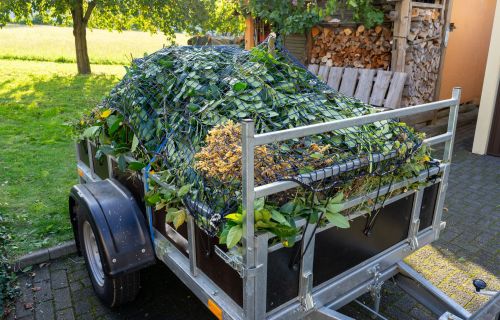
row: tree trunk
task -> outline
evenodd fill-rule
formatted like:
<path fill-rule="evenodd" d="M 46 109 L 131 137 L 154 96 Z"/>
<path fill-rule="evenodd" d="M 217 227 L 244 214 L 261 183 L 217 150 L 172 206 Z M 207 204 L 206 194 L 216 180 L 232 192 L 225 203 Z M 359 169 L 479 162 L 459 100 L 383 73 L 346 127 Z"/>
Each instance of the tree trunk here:
<path fill-rule="evenodd" d="M 76 57 L 78 70 L 78 74 L 90 74 L 91 72 L 90 63 L 88 55 L 86 35 L 87 20 L 84 18 L 83 7 L 82 1 L 77 1 L 74 8 L 71 10 L 72 14 L 73 22 L 73 33 L 75 40 Z"/>

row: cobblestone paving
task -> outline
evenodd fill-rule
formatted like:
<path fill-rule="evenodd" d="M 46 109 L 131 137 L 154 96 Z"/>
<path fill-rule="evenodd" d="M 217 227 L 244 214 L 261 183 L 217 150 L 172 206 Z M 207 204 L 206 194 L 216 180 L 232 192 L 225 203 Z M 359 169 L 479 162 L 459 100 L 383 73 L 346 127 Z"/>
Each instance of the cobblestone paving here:
<path fill-rule="evenodd" d="M 500 239 L 500 158 L 473 155 L 469 152 L 471 144 L 471 128 L 467 128 L 458 139 L 450 176 L 449 189 L 443 218 L 447 223 L 447 228 L 443 231 L 439 240 L 419 250 L 405 260 L 434 284 L 471 312 L 477 310 L 487 299 L 473 293 L 472 278 L 483 278 L 491 290 L 500 290 L 500 283 L 498 277 L 500 273 Z M 71 256 L 45 265 L 37 266 L 29 273 L 20 276 L 19 281 L 22 293 L 7 319 L 69 319 L 212 319 L 211 315 L 202 303 L 164 266 L 160 264 L 143 272 L 142 278 L 143 282 L 140 295 L 136 301 L 122 308 L 110 310 L 102 305 L 94 295 L 82 258 Z M 390 319 L 404 320 L 435 319 L 432 314 L 403 292 L 389 280 L 383 287 L 382 313 Z M 352 303 L 341 310 L 357 319 L 370 319 L 365 312 Z"/>

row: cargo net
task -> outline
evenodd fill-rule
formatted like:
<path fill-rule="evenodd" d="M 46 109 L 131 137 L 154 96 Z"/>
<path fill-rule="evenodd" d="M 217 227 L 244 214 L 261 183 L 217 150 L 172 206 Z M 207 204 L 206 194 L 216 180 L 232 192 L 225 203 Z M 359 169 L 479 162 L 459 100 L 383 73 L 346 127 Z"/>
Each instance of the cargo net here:
<path fill-rule="evenodd" d="M 135 60 L 124 78 L 104 101 L 100 108 L 108 108 L 122 114 L 126 123 L 138 139 L 138 149 L 163 181 L 175 188 L 189 185 L 189 192 L 183 196 L 182 202 L 199 226 L 212 237 L 219 232 L 225 216 L 238 210 L 242 197 L 241 120 L 253 119 L 257 134 L 365 115 L 376 112 L 373 107 L 333 90 L 298 63 L 280 43 L 271 38 L 249 52 L 234 46 L 201 47 L 191 46 L 166 48 L 144 58 Z M 410 128 L 394 119 L 362 125 L 292 140 L 255 147 L 255 185 L 288 180 L 297 182 L 305 190 L 332 194 L 345 183 L 361 176 L 386 176 L 396 170 L 416 152 L 422 141 Z M 287 193 L 270 197 L 278 205 L 287 201 Z"/>

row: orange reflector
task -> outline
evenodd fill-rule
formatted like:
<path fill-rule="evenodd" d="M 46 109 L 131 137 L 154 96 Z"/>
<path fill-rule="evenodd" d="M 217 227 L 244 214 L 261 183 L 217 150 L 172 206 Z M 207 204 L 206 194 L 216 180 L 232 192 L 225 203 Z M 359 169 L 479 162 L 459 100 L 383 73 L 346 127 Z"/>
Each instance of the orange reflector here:
<path fill-rule="evenodd" d="M 78 169 L 77 172 L 78 170 L 78 175 L 81 177 L 85 176 L 84 175 L 83 169 L 82 171 L 79 167 Z"/>
<path fill-rule="evenodd" d="M 223 313 L 220 307 L 211 299 L 209 299 L 208 302 L 208 309 L 215 315 L 218 320 L 222 320 L 223 318 Z"/>

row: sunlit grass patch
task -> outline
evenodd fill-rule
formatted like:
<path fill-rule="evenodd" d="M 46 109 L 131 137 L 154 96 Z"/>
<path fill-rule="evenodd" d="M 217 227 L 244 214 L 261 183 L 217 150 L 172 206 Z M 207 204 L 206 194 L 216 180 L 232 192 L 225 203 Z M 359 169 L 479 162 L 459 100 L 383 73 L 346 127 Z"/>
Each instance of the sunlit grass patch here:
<path fill-rule="evenodd" d="M 74 39 L 71 28 L 67 27 L 44 26 L 40 25 L 32 26 L 8 25 L 0 30 L 0 59 L 9 59 L 73 63 L 76 61 Z M 94 64 L 117 64 L 126 65 L 130 64 L 132 58 L 138 58 L 156 51 L 169 44 L 164 34 L 151 34 L 146 32 L 132 31 L 120 32 L 96 29 L 87 31 L 87 39 L 90 61 Z M 176 43 L 184 46 L 187 42 L 188 36 L 181 34 L 176 34 Z"/>
<path fill-rule="evenodd" d="M 10 252 L 12 257 L 36 249 L 49 246 L 72 238 L 67 207 L 67 198 L 70 187 L 78 181 L 75 166 L 75 150 L 69 122 L 79 118 L 82 113 L 97 104 L 125 72 L 122 66 L 94 66 L 95 75 L 85 76 L 76 76 L 76 67 L 72 64 L 62 64 L 46 62 L 14 61 L 0 60 L 0 215 L 5 219 L 12 238 Z"/>

